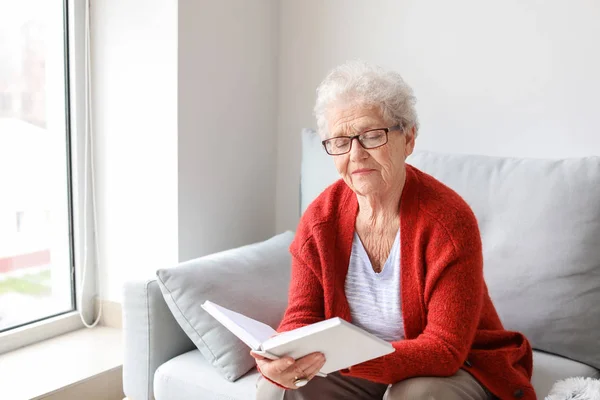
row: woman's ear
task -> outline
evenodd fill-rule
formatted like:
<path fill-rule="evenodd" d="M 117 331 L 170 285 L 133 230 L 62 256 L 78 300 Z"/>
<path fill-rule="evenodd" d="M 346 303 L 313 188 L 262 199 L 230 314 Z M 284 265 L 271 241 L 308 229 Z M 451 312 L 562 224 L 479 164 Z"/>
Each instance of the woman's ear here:
<path fill-rule="evenodd" d="M 405 146 L 404 150 L 405 154 L 405 159 L 410 155 L 413 153 L 414 147 L 415 146 L 416 128 L 412 125 L 411 129 L 406 132 L 404 136 L 405 138 Z"/>

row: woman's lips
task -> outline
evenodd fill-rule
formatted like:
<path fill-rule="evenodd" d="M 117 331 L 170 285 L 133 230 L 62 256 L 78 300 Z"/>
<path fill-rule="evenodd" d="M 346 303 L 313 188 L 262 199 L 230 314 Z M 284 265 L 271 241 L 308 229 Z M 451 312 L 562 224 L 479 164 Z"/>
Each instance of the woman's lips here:
<path fill-rule="evenodd" d="M 359 169 L 352 172 L 353 176 L 354 174 L 361 175 L 370 173 L 374 171 L 373 169 Z"/>

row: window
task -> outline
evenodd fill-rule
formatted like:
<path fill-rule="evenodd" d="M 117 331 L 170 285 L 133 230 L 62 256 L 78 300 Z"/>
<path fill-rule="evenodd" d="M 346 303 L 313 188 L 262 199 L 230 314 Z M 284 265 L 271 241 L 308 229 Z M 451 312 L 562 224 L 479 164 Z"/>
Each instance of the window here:
<path fill-rule="evenodd" d="M 9 332 L 15 328 L 75 310 L 74 271 L 73 209 L 72 204 L 70 117 L 69 102 L 68 5 L 66 0 L 0 0 L 0 189 L 0 332 Z"/>

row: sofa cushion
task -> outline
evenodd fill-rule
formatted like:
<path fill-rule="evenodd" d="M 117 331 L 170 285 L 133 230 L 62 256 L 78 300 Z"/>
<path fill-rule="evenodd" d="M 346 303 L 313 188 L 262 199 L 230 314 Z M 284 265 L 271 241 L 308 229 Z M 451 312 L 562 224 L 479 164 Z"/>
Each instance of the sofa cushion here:
<path fill-rule="evenodd" d="M 199 350 L 194 350 L 171 359 L 157 369 L 154 378 L 154 391 L 156 400 L 251 400 L 255 400 L 255 387 L 259 374 L 256 369 L 249 372 L 235 382 L 231 382 L 224 379 L 220 375 L 201 354 Z"/>
<path fill-rule="evenodd" d="M 458 192 L 471 206 L 477 217 L 482 237 L 485 263 L 484 272 L 490 294 L 506 328 L 523 332 L 535 348 L 563 356 L 600 368 L 600 352 L 596 351 L 600 342 L 600 232 L 600 157 L 554 160 L 507 158 L 482 156 L 441 154 L 419 151 L 409 158 L 408 162 L 419 169 L 432 175 Z M 323 151 L 318 134 L 306 129 L 303 133 L 303 151 L 301 173 L 301 210 L 303 211 L 322 190 L 339 178 L 330 157 Z"/>
<path fill-rule="evenodd" d="M 197 349 L 176 357 L 159 367 L 154 376 L 154 391 L 156 400 L 219 399 L 254 399 L 255 393 L 255 385 L 259 375 L 256 370 L 252 370 L 234 383 L 221 379 L 219 374 L 204 358 Z M 587 365 L 561 357 L 537 351 L 534 351 L 534 373 L 531 381 L 539 399 L 547 396 L 552 386 L 556 381 L 572 377 L 585 377 L 600 378 L 600 372 Z"/>
<path fill-rule="evenodd" d="M 254 359 L 250 356 L 248 347 L 200 307 L 203 302 L 208 300 L 277 328 L 287 305 L 287 294 L 289 283 L 291 258 L 288 249 L 294 236 L 293 232 L 285 232 L 266 241 L 211 255 L 183 263 L 175 268 L 157 270 L 158 282 L 166 302 L 176 320 L 207 360 L 218 369 L 220 373 L 230 381 L 234 381 L 255 366 Z"/>

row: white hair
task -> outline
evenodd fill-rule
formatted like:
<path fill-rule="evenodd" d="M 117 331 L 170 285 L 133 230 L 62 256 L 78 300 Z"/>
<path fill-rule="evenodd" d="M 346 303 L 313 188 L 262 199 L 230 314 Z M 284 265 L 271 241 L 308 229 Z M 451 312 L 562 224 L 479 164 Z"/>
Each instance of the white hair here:
<path fill-rule="evenodd" d="M 370 106 L 378 107 L 381 111 L 383 118 L 391 123 L 399 124 L 406 128 L 414 127 L 417 134 L 419 126 L 415 107 L 416 99 L 411 88 L 405 83 L 399 73 L 392 71 L 387 71 L 380 67 L 363 61 L 350 61 L 333 69 L 322 82 L 317 89 L 317 98 L 314 112 L 317 122 L 317 129 L 321 137 L 328 137 L 327 121 L 326 115 L 329 108 L 341 102 L 350 105 Z"/>

